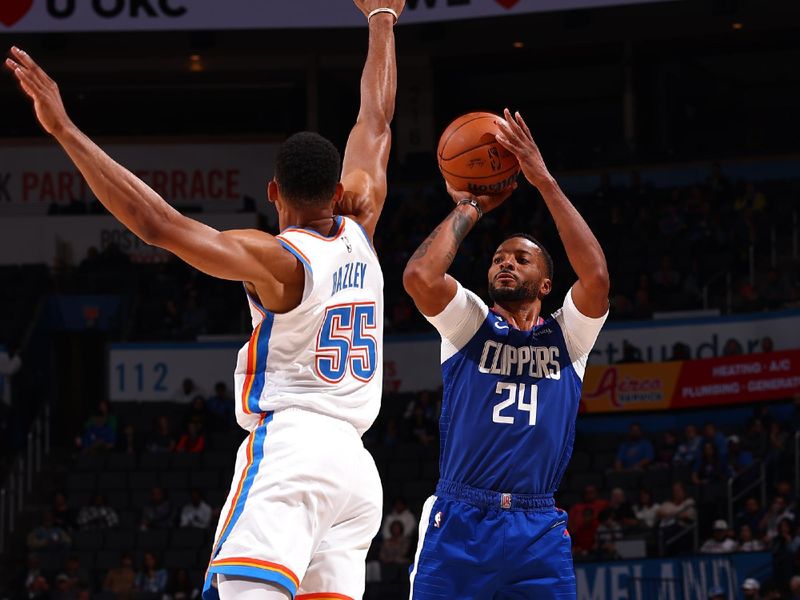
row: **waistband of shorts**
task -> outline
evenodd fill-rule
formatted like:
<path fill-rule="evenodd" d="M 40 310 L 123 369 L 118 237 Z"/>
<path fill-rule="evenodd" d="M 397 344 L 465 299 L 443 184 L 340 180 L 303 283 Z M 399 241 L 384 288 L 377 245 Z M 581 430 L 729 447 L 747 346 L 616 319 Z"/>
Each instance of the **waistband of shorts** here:
<path fill-rule="evenodd" d="M 305 422 L 314 422 L 328 426 L 334 427 L 346 433 L 353 433 L 359 437 L 358 432 L 354 425 L 346 420 L 322 413 L 312 411 L 302 407 L 287 407 L 272 411 L 268 411 L 273 413 L 273 420 L 277 419 L 281 421 L 287 420 L 287 421 L 300 423 Z"/>
<path fill-rule="evenodd" d="M 532 511 L 553 509 L 555 505 L 553 494 L 525 494 L 507 493 L 481 489 L 448 480 L 439 480 L 436 489 L 436 496 L 464 502 L 482 508 L 506 510 L 519 510 Z"/>

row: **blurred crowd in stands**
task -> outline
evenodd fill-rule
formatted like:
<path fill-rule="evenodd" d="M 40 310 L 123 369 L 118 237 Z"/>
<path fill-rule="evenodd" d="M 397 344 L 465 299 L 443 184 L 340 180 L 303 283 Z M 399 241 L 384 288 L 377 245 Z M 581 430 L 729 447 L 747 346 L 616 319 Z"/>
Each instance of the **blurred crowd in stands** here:
<path fill-rule="evenodd" d="M 126 467 L 119 475 L 119 489 L 107 493 L 102 482 L 115 482 L 113 471 L 97 475 L 97 487 L 82 490 L 78 471 L 68 473 L 26 538 L 29 554 L 26 573 L 18 583 L 26 598 L 195 598 L 202 584 L 202 569 L 233 473 L 236 443 L 244 436 L 235 424 L 230 394 L 222 382 L 209 397 L 187 378 L 168 407 L 100 403 L 74 438 L 74 468 L 88 474 L 96 463 L 100 472 Z M 767 405 L 757 405 L 744 426 L 722 430 L 712 422 L 689 424 L 681 431 L 649 432 L 634 422 L 625 437 L 577 435 L 573 457 L 556 499 L 567 512 L 576 562 L 692 553 L 771 552 L 773 564 L 773 579 L 748 583 L 763 590 L 747 598 L 799 598 L 800 586 L 800 507 L 794 483 L 793 433 L 800 431 L 800 399 L 796 400 L 792 419 L 774 419 Z M 439 394 L 433 393 L 386 395 L 381 418 L 364 438 L 382 474 L 386 502 L 384 522 L 367 559 L 368 598 L 402 598 L 416 546 L 418 519 L 424 498 L 433 493 L 437 472 Z M 188 487 L 202 472 L 181 473 L 181 467 L 221 467 L 222 475 L 205 476 L 208 484 Z M 735 491 L 755 484 L 727 514 L 727 484 L 733 478 Z M 142 422 L 153 422 L 152 428 L 136 428 Z M 166 479 L 158 479 L 159 466 Z"/>

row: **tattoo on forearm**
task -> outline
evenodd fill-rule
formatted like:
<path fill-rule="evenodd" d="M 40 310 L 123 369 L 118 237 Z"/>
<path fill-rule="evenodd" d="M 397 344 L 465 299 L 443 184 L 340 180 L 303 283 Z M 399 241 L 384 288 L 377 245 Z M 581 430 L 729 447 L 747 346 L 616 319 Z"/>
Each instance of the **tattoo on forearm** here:
<path fill-rule="evenodd" d="M 422 243 L 417 249 L 411 257 L 409 262 L 421 259 L 426 255 L 430 247 L 442 228 L 442 224 L 440 224 Z"/>
<path fill-rule="evenodd" d="M 426 256 L 434 241 L 441 232 L 442 228 L 449 222 L 453 238 L 451 246 L 445 256 L 448 268 L 455 259 L 458 249 L 470 230 L 472 224 L 470 218 L 458 211 L 454 211 L 443 223 L 438 226 L 418 248 L 409 261 L 418 260 Z"/>

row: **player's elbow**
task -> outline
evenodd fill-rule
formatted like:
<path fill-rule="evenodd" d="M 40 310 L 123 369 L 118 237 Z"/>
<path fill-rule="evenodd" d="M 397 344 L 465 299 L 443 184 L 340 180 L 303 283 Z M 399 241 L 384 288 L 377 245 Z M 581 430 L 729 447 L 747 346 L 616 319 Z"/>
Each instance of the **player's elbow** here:
<path fill-rule="evenodd" d="M 607 298 L 610 291 L 610 277 L 606 265 L 603 263 L 589 273 L 582 276 L 581 280 L 585 288 L 591 291 L 592 295 Z"/>
<path fill-rule="evenodd" d="M 403 274 L 403 282 L 404 288 L 409 295 L 413 298 L 421 297 L 432 290 L 434 286 L 433 279 L 424 267 L 414 262 L 410 262 L 406 267 Z"/>

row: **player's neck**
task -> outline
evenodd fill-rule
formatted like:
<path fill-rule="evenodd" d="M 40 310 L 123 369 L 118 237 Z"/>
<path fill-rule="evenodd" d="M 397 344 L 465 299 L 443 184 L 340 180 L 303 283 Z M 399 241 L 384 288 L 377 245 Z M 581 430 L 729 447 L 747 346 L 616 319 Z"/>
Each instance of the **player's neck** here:
<path fill-rule="evenodd" d="M 279 220 L 279 226 L 281 231 L 289 227 L 296 227 L 313 230 L 324 236 L 330 235 L 335 228 L 336 224 L 334 217 L 332 208 L 328 207 L 312 211 L 299 211 L 291 209 L 280 215 Z"/>
<path fill-rule="evenodd" d="M 537 323 L 541 309 L 541 303 L 537 301 L 532 303 L 529 301 L 508 301 L 503 304 L 495 303 L 492 310 L 504 318 L 510 325 L 519 330 L 526 331 L 533 329 Z"/>

